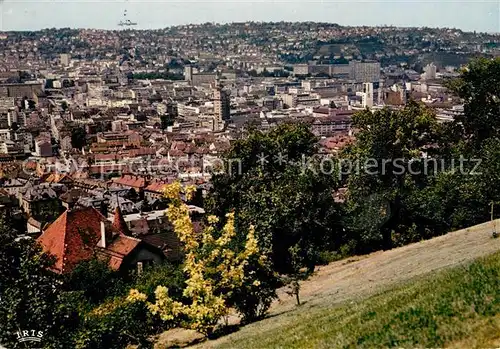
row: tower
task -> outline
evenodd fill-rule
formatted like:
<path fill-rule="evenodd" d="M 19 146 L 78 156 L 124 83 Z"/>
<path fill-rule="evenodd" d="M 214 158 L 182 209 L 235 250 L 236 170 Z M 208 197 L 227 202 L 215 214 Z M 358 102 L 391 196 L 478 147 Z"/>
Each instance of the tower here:
<path fill-rule="evenodd" d="M 184 76 L 186 81 L 192 82 L 193 72 L 193 67 L 190 65 L 186 65 L 184 68 Z"/>
<path fill-rule="evenodd" d="M 220 82 L 219 78 L 217 78 L 215 84 L 213 93 L 214 103 L 214 119 L 215 117 L 214 125 L 214 129 L 219 129 L 221 124 L 225 121 L 230 119 L 230 95 L 228 91 L 224 90 Z"/>
<path fill-rule="evenodd" d="M 437 67 L 432 63 L 431 63 L 424 67 L 424 73 L 425 79 L 430 80 L 436 79 Z"/>
<path fill-rule="evenodd" d="M 372 83 L 364 83 L 363 86 L 364 91 L 363 98 L 363 106 L 364 108 L 368 107 L 369 108 L 373 107 L 374 101 L 374 84 Z"/>
<path fill-rule="evenodd" d="M 378 101 L 378 105 L 381 105 L 383 101 L 383 81 L 381 81 L 379 82 L 378 91 L 378 95 L 377 97 Z"/>
<path fill-rule="evenodd" d="M 62 53 L 64 54 L 60 54 L 60 61 L 62 66 L 66 67 L 70 65 L 71 57 L 72 56 L 68 53 Z"/>

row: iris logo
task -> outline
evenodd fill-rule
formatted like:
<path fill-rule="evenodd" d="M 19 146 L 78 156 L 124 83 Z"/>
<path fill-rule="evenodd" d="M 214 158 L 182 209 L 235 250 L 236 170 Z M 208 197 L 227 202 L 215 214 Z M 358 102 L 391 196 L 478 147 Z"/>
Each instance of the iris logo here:
<path fill-rule="evenodd" d="M 21 330 L 17 332 L 16 331 L 17 340 L 20 342 L 41 342 L 41 341 L 43 337 L 43 331 L 27 330 Z"/>

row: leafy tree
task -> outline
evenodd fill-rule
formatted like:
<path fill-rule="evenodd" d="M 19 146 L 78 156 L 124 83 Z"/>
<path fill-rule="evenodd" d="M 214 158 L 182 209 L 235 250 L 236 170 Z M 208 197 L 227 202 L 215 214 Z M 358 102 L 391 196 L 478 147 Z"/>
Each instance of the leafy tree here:
<path fill-rule="evenodd" d="M 28 238 L 18 238 L 5 220 L 0 225 L 0 343 L 11 348 L 20 348 L 24 346 L 17 339 L 16 332 L 20 330 L 33 330 L 43 332 L 43 348 L 61 348 L 70 347 L 72 332 L 79 322 L 78 312 L 69 304 L 64 302 L 63 295 L 60 291 L 61 281 L 58 276 L 49 271 L 55 261 L 52 257 L 42 252 L 41 248 L 32 240 Z"/>
<path fill-rule="evenodd" d="M 152 315 L 147 309 L 144 303 L 128 301 L 122 297 L 118 297 L 107 301 L 86 314 L 85 318 L 83 323 L 74 337 L 74 343 L 72 348 L 81 349 L 91 348 L 102 349 L 121 349 L 126 347 L 130 344 L 135 345 L 139 345 L 147 348 L 152 346 L 148 338 L 152 334 L 156 334 L 165 328 L 159 318 Z"/>
<path fill-rule="evenodd" d="M 64 113 L 65 112 L 68 110 L 69 106 L 67 102 L 66 101 L 62 101 L 61 103 L 61 107 Z"/>
<path fill-rule="evenodd" d="M 182 265 L 177 265 L 166 263 L 146 270 L 144 273 L 138 276 L 134 284 L 134 288 L 147 295 L 149 299 L 154 299 L 154 292 L 158 285 L 168 285 L 170 297 L 181 301 L 183 292 L 186 286 L 185 282 L 186 280 L 183 270 Z"/>
<path fill-rule="evenodd" d="M 161 129 L 164 130 L 168 128 L 166 127 L 173 126 L 174 122 L 174 118 L 170 115 L 163 115 L 160 117 L 161 121 Z"/>
<path fill-rule="evenodd" d="M 500 77 L 500 60 L 479 59 L 471 63 L 456 80 L 452 81 L 448 85 L 464 102 L 464 113 L 451 122 L 441 125 L 437 124 L 432 113 L 424 107 L 413 102 L 401 111 L 384 110 L 373 113 L 367 111 L 355 115 L 353 119 L 354 127 L 358 130 L 356 143 L 345 151 L 345 155 L 362 166 L 348 177 L 349 197 L 347 203 L 348 215 L 346 219 L 349 229 L 348 238 L 354 241 L 361 252 L 379 248 L 388 248 L 437 235 L 483 222 L 489 219 L 491 202 L 496 205 L 500 202 L 499 189 L 500 150 L 499 131 L 500 101 L 498 97 L 498 81 Z M 374 160 L 375 167 L 368 168 L 367 160 Z M 395 166 L 395 160 L 399 160 L 400 168 Z M 389 162 L 381 169 L 385 159 Z"/>
<path fill-rule="evenodd" d="M 463 99 L 464 103 L 464 113 L 455 118 L 455 124 L 462 126 L 462 133 L 456 133 L 457 140 L 463 138 L 473 149 L 478 150 L 486 139 L 500 136 L 500 58 L 492 59 L 481 58 L 472 61 L 462 72 L 460 78 L 450 81 L 448 86 L 457 96 Z"/>
<path fill-rule="evenodd" d="M 68 291 L 75 291 L 82 292 L 86 299 L 93 303 L 100 302 L 109 297 L 114 295 L 118 295 L 123 288 L 125 283 L 124 276 L 117 273 L 111 270 L 106 262 L 94 258 L 87 261 L 83 261 L 76 266 L 73 271 L 64 277 L 64 288 Z"/>
<path fill-rule="evenodd" d="M 247 232 L 243 248 L 234 242 L 237 237 L 234 224 L 234 213 L 228 213 L 226 222 L 221 230 L 217 229 L 216 225 L 219 220 L 216 216 L 209 216 L 207 225 L 201 234 L 196 232 L 190 219 L 188 206 L 181 201 L 182 192 L 189 198 L 197 188 L 191 185 L 183 189 L 178 181 L 168 186 L 165 191 L 166 197 L 172 201 L 167 211 L 167 216 L 172 223 L 175 231 L 184 245 L 186 255 L 184 268 L 187 278 L 183 297 L 189 300 L 187 304 L 174 300 L 169 294 L 168 288 L 164 286 L 158 286 L 155 291 L 156 299 L 155 303 L 146 303 L 153 314 L 158 315 L 165 321 L 173 321 L 192 328 L 206 334 L 210 334 L 220 319 L 228 314 L 230 306 L 239 301 L 232 296 L 234 291 L 243 288 L 247 289 L 264 287 L 260 280 L 256 278 L 256 270 L 266 270 L 270 273 L 267 256 L 259 250 L 252 226 Z M 130 293 L 128 300 L 132 302 L 145 302 L 148 297 L 134 289 Z M 271 298 L 258 301 L 257 307 L 265 308 L 264 313 L 270 305 Z M 272 288 L 271 296 L 275 295 Z"/>
<path fill-rule="evenodd" d="M 29 99 L 28 102 L 28 109 L 31 110 L 35 110 L 36 108 L 36 102 L 33 100 Z"/>
<path fill-rule="evenodd" d="M 237 227 L 241 228 L 250 225 L 254 226 L 261 248 L 271 253 L 274 269 L 281 273 L 292 272 L 289 248 L 298 244 L 300 258 L 309 269 L 313 269 L 320 251 L 336 243 L 340 229 L 339 209 L 333 198 L 333 192 L 337 187 L 336 177 L 332 173 L 334 169 L 325 167 L 321 169 L 313 157 L 317 151 L 317 140 L 306 124 L 283 124 L 266 133 L 252 129 L 245 139 L 236 141 L 229 152 L 225 156 L 227 167 L 225 173 L 213 175 L 213 188 L 209 194 L 206 207 L 209 211 L 219 216 L 226 212 L 235 211 Z"/>
<path fill-rule="evenodd" d="M 84 128 L 82 127 L 77 127 L 71 130 L 71 143 L 73 148 L 79 149 L 83 148 L 86 144 L 86 132 Z"/>
<path fill-rule="evenodd" d="M 424 154 L 434 155 L 433 146 L 436 142 L 439 128 L 434 114 L 423 106 L 411 101 L 404 109 L 397 111 L 384 110 L 373 112 L 366 110 L 353 116 L 353 127 L 358 130 L 356 143 L 345 150 L 344 154 L 350 161 L 344 164 L 343 171 L 351 173 L 348 177 L 348 224 L 351 230 L 359 234 L 356 239 L 364 246 L 371 248 L 390 248 L 394 246 L 393 234 L 410 234 L 411 229 L 416 224 L 418 229 L 419 221 L 413 217 L 404 204 L 406 197 L 414 186 L 425 186 L 428 179 L 434 169 L 425 159 Z"/>

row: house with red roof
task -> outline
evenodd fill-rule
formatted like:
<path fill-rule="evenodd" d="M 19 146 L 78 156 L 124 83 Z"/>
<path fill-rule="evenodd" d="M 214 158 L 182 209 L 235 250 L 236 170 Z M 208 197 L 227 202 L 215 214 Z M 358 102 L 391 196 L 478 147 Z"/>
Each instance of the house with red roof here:
<path fill-rule="evenodd" d="M 160 263 L 165 259 L 162 251 L 138 239 L 127 235 L 128 231 L 119 210 L 115 211 L 115 218 L 113 223 L 109 222 L 99 211 L 92 207 L 87 207 L 64 211 L 53 223 L 48 226 L 37 240 L 45 251 L 56 257 L 56 261 L 53 270 L 58 273 L 63 274 L 71 272 L 79 263 L 96 257 L 107 262 L 112 270 L 125 271 L 135 269 L 142 270 L 145 266 Z"/>
<path fill-rule="evenodd" d="M 147 180 L 143 177 L 127 174 L 125 174 L 118 178 L 113 179 L 113 182 L 114 186 L 124 188 L 129 188 L 133 189 L 138 193 L 142 192 L 146 187 L 148 183 L 147 184 Z"/>

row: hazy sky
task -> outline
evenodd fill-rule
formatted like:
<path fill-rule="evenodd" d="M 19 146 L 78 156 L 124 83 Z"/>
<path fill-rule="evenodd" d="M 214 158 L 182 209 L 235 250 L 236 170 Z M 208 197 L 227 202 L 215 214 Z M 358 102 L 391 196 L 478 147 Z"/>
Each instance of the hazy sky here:
<path fill-rule="evenodd" d="M 338 23 L 344 25 L 379 25 L 453 27 L 474 31 L 500 32 L 500 0 L 479 1 L 475 0 L 464 1 L 448 0 L 420 1 L 398 0 L 389 1 L 377 0 L 342 0 L 315 0 L 311 1 L 297 0 L 259 0 L 255 1 L 241 0 L 184 0 L 35 0 L 0 0 L 0 30 L 30 30 L 51 27 L 69 27 L 114 29 L 118 28 L 117 24 L 123 17 L 124 10 L 127 9 L 127 18 L 139 23 L 138 29 L 161 28 L 172 25 L 208 22 L 274 21 L 321 21 Z"/>

